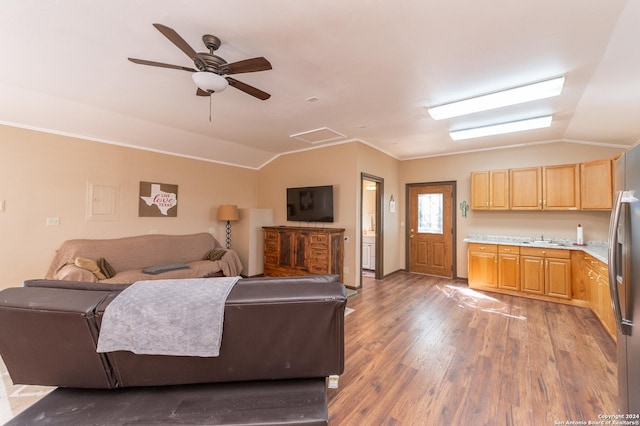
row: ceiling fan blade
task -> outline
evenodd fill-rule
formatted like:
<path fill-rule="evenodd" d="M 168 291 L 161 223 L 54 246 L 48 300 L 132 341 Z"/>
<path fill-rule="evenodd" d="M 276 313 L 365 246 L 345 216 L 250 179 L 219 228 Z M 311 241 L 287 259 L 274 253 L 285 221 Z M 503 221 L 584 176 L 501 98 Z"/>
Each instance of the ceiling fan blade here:
<path fill-rule="evenodd" d="M 153 26 L 157 29 L 175 45 L 186 54 L 189 58 L 193 59 L 197 57 L 197 53 L 195 51 L 176 31 L 171 28 L 154 22 Z"/>
<path fill-rule="evenodd" d="M 196 95 L 199 96 L 208 96 L 212 95 L 210 93 L 203 90 L 199 88 L 197 88 Z"/>
<path fill-rule="evenodd" d="M 261 100 L 265 100 L 269 99 L 271 95 L 256 88 L 247 84 L 230 77 L 226 77 L 229 83 L 229 85 L 235 88 L 255 97 Z"/>
<path fill-rule="evenodd" d="M 182 70 L 192 72 L 196 72 L 196 70 L 194 69 L 177 65 L 167 64 L 158 62 L 139 59 L 133 58 L 128 58 L 128 60 L 134 63 L 139 64 L 152 66 L 168 68 Z"/>
<path fill-rule="evenodd" d="M 223 74 L 235 74 L 253 72 L 268 70 L 273 69 L 270 63 L 265 57 L 257 57 L 232 63 L 226 64 L 222 67 L 223 69 Z"/>

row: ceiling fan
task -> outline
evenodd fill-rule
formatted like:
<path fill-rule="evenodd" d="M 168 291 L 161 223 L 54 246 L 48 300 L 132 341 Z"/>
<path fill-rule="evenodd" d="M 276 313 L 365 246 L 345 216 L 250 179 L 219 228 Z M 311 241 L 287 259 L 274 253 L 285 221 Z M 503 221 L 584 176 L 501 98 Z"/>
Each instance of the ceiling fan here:
<path fill-rule="evenodd" d="M 272 69 L 270 62 L 263 57 L 259 57 L 228 63 L 222 58 L 213 53 L 222 45 L 220 39 L 212 35 L 203 35 L 202 39 L 209 52 L 197 52 L 173 29 L 158 23 L 152 25 L 157 29 L 192 60 L 197 70 L 192 68 L 133 58 L 128 58 L 132 63 L 175 69 L 192 72 L 192 77 L 198 88 L 195 95 L 202 96 L 209 96 L 213 93 L 223 91 L 227 86 L 231 86 L 261 100 L 269 99 L 271 95 L 265 92 L 231 77 L 223 77 L 229 75 L 268 70 Z"/>

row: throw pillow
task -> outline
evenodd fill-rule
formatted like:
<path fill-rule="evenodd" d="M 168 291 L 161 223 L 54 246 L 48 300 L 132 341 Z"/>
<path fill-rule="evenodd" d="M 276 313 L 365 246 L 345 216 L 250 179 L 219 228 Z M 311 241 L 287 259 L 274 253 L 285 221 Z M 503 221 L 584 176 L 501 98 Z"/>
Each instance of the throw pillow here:
<path fill-rule="evenodd" d="M 76 257 L 75 261 L 75 265 L 81 268 L 89 271 L 93 273 L 98 280 L 106 279 L 105 275 L 100 271 L 100 269 L 95 261 L 81 257 Z"/>
<path fill-rule="evenodd" d="M 96 262 L 99 268 L 101 273 L 107 278 L 111 278 L 117 274 L 116 270 L 109 264 L 105 258 L 99 258 Z"/>
<path fill-rule="evenodd" d="M 219 260 L 226 254 L 226 249 L 218 248 L 210 250 L 206 253 L 202 260 L 218 261 Z"/>

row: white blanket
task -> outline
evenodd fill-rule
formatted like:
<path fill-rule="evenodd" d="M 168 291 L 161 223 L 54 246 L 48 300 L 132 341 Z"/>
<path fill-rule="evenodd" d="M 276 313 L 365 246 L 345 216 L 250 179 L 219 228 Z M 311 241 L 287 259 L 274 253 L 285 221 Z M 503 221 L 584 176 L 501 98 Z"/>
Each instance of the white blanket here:
<path fill-rule="evenodd" d="M 159 280 L 139 281 L 131 285 L 116 297 L 107 307 L 102 321 L 98 343 L 97 352 L 128 351 L 138 354 L 213 357 L 218 356 L 221 345 L 225 303 L 228 295 L 240 277 L 225 277 L 221 278 Z"/>

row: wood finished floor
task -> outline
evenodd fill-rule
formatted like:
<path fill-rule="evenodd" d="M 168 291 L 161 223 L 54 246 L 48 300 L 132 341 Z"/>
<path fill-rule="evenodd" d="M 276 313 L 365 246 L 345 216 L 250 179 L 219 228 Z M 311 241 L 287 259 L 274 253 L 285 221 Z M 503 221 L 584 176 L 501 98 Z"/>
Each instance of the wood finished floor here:
<path fill-rule="evenodd" d="M 600 414 L 617 413 L 617 380 L 616 347 L 589 309 L 471 290 L 464 283 L 438 278 L 399 272 L 384 280 L 366 279 L 356 295 L 349 298 L 347 306 L 356 310 L 345 319 L 345 372 L 341 375 L 339 390 L 329 389 L 329 416 L 332 425 L 551 425 L 569 421 L 597 421 Z"/>

